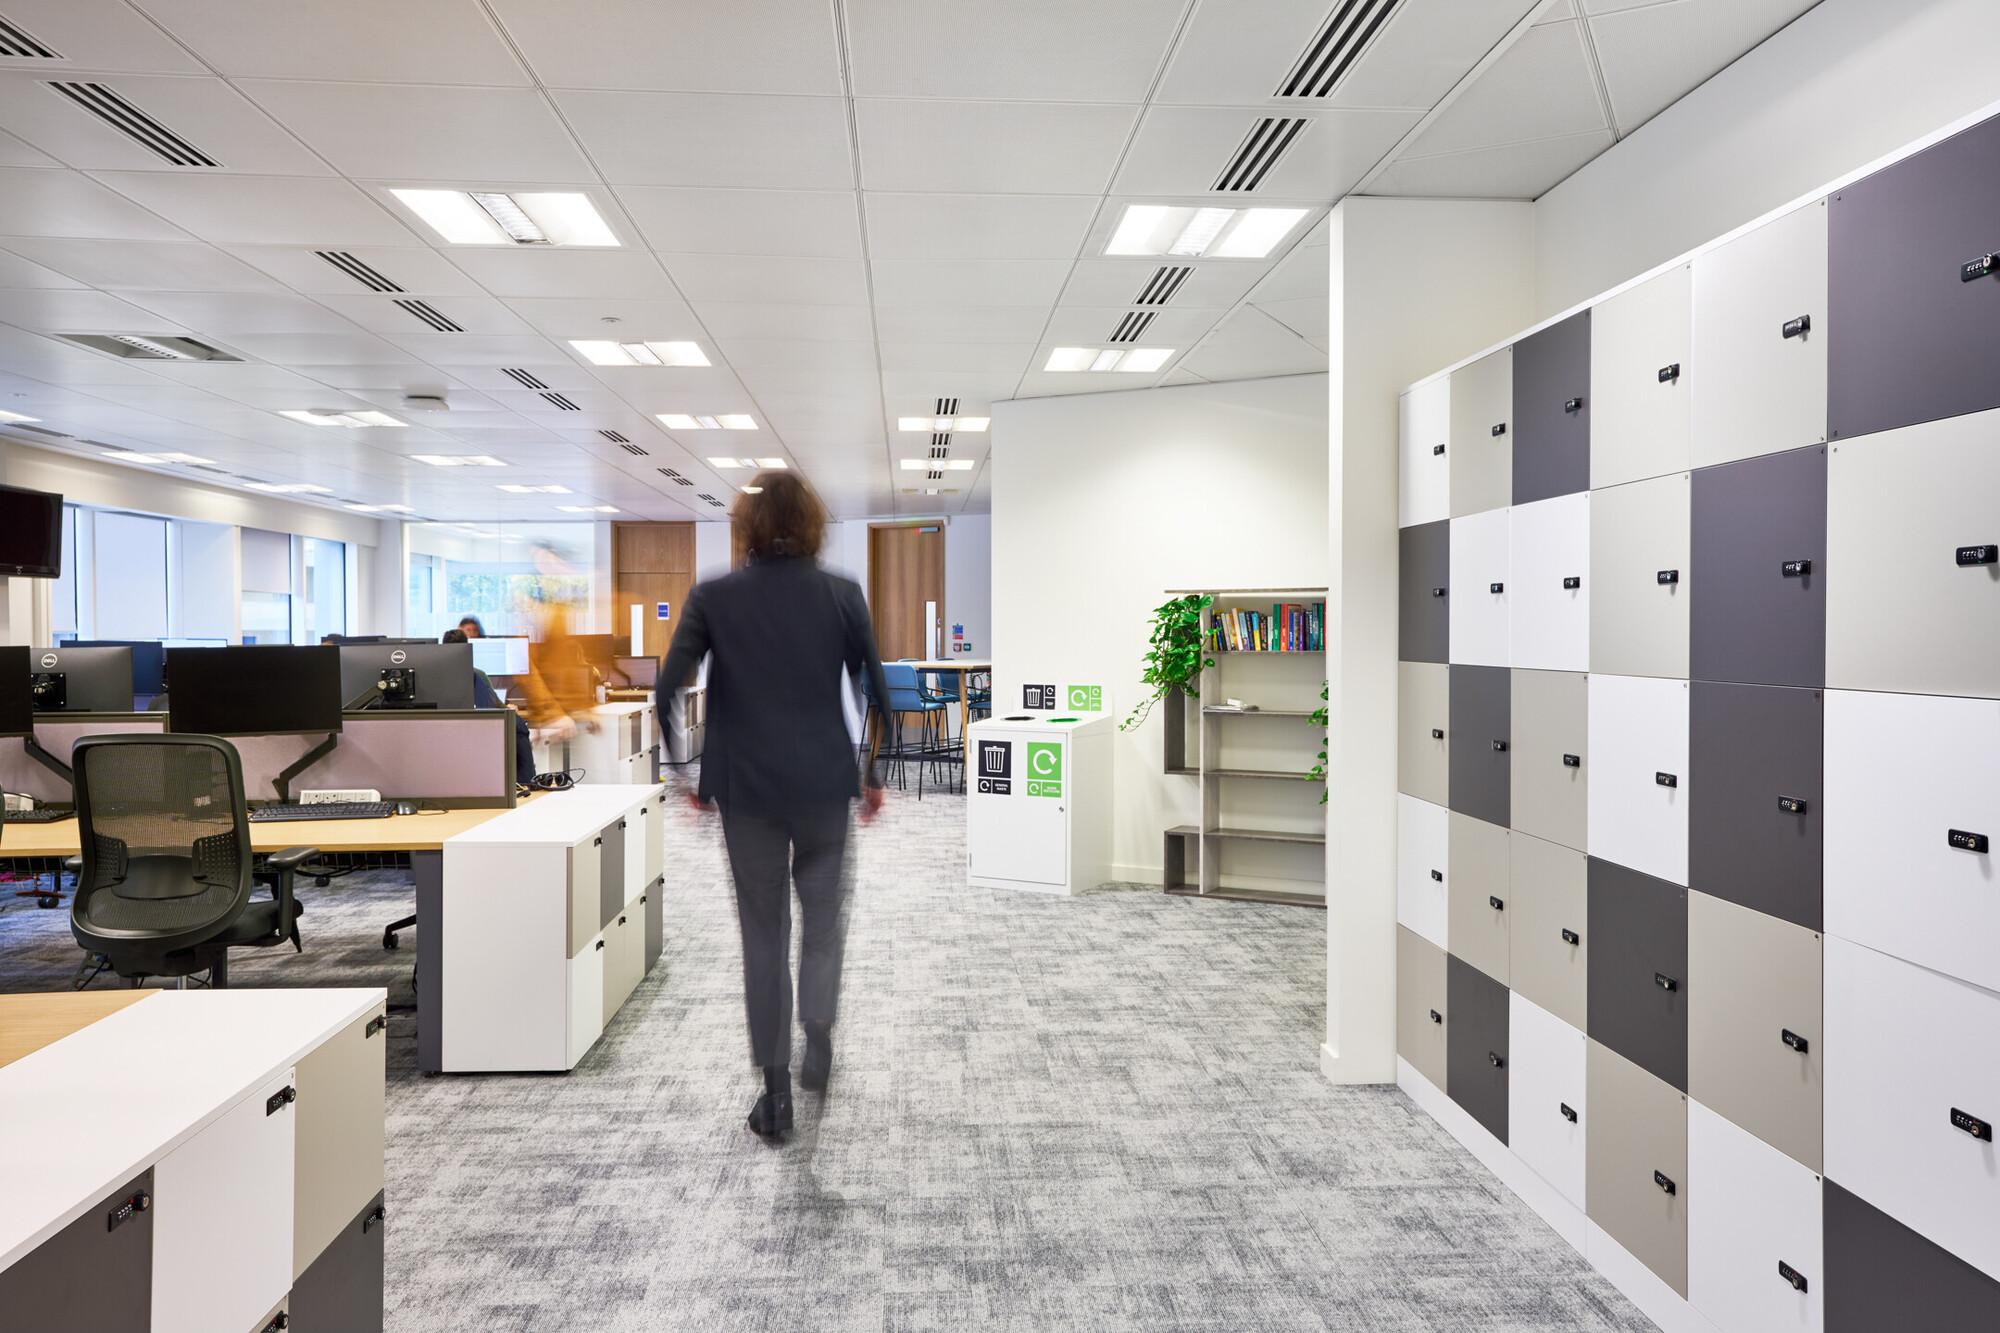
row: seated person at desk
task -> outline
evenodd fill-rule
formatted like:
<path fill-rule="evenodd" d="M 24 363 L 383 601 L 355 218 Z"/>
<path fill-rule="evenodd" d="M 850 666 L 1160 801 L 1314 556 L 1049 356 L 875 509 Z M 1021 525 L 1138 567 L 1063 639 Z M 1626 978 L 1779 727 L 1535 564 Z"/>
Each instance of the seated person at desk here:
<path fill-rule="evenodd" d="M 516 782 L 521 785 L 531 785 L 536 774 L 532 745 L 527 720 L 517 710 L 515 729 Z M 473 671 L 475 708 L 501 708 L 503 704 L 485 672 L 475 667 Z M 440 642 L 447 644 L 468 642 L 468 636 L 462 628 L 455 628 L 444 632 Z"/>

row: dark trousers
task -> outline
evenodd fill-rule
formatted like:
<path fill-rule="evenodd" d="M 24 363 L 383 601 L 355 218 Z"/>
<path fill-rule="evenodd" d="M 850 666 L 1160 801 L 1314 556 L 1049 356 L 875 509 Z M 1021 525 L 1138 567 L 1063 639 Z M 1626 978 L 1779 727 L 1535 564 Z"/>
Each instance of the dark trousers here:
<path fill-rule="evenodd" d="M 798 1006 L 801 1022 L 831 1025 L 836 1015 L 845 930 L 846 886 L 843 871 L 849 823 L 848 803 L 842 802 L 784 813 L 723 808 L 724 839 L 735 883 L 742 939 L 746 1006 L 753 1063 L 766 1068 L 790 1064 L 793 993 L 789 962 L 790 910 L 788 879 L 800 898 L 802 929 Z"/>

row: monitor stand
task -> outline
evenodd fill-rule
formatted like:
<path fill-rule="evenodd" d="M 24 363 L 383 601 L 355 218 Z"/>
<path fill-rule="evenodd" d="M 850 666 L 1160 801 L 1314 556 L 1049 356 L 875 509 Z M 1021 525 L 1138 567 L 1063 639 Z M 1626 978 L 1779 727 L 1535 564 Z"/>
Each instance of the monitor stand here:
<path fill-rule="evenodd" d="M 273 784 L 281 803 L 291 803 L 291 783 L 306 770 L 333 751 L 337 747 L 340 737 L 338 733 L 329 733 L 324 741 L 310 749 L 298 760 L 274 777 Z"/>

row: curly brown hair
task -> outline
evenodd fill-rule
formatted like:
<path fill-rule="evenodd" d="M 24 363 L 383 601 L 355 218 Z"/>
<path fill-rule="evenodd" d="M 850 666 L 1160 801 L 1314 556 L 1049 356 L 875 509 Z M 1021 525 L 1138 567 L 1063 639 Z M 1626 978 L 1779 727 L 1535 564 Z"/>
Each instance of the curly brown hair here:
<path fill-rule="evenodd" d="M 739 558 L 784 555 L 816 557 L 822 546 L 828 514 L 822 501 L 804 479 L 789 471 L 770 470 L 759 473 L 739 495 L 731 512 L 733 542 Z"/>

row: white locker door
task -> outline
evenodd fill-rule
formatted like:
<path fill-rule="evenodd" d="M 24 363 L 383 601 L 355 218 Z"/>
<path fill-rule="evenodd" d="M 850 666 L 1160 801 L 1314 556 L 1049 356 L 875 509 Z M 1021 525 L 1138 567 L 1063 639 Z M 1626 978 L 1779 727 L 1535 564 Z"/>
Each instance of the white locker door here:
<path fill-rule="evenodd" d="M 1591 382 L 1592 386 L 1591 485 L 1596 489 L 1686 470 L 1689 466 L 1691 398 L 1694 378 L 1691 350 L 1692 267 L 1683 264 L 1596 305 L 1592 310 Z"/>
<path fill-rule="evenodd" d="M 567 962 L 567 1009 L 568 1029 L 566 1051 L 567 1067 L 573 1069 L 602 1033 L 609 943 L 604 932 L 599 932 L 578 954 Z"/>
<path fill-rule="evenodd" d="M 649 797 L 641 810 L 644 847 L 642 860 L 644 885 L 650 885 L 663 875 L 666 814 L 664 794 Z"/>
<path fill-rule="evenodd" d="M 1991 841 L 2000 838 L 2000 700 L 1828 691 L 1824 703 L 1825 785 L 1825 923 L 1827 931 L 2000 992 L 2000 888 Z"/>
<path fill-rule="evenodd" d="M 1398 793 L 1398 922 L 1440 948 L 1448 950 L 1449 888 L 1449 810 L 1408 795 Z"/>
<path fill-rule="evenodd" d="M 1510 604 L 1511 510 L 1500 509 L 1450 520 L 1449 661 L 1454 664 L 1509 666 L 1511 627 Z"/>
<path fill-rule="evenodd" d="M 1687 884 L 1688 846 L 1687 790 L 1689 741 L 1688 682 L 1661 678 L 1591 675 L 1588 684 L 1588 732 L 1591 747 L 1587 797 L 1587 853 L 1681 885 Z"/>
<path fill-rule="evenodd" d="M 1516 507 L 1512 510 L 1510 571 L 1512 583 L 1511 663 L 1512 667 L 1580 672 L 1589 670 L 1590 638 L 1590 493 L 1582 492 Z"/>
<path fill-rule="evenodd" d="M 1442 376 L 1401 396 L 1399 528 L 1449 518 L 1450 379 Z"/>
<path fill-rule="evenodd" d="M 1562 1195 L 1580 1208 L 1585 1205 L 1585 1102 L 1587 1045 L 1585 1035 L 1515 992 L 1510 995 L 1508 1142 L 1517 1154 Z"/>
<path fill-rule="evenodd" d="M 160 1160 L 154 1178 L 155 1208 L 152 1277 L 153 1333 L 246 1333 L 290 1291 L 293 1265 L 295 1111 L 285 1092 L 294 1086 L 293 1072 L 287 1069 Z"/>
<path fill-rule="evenodd" d="M 651 816 L 645 813 L 646 805 L 637 802 L 626 814 L 622 821 L 624 826 L 623 885 L 624 898 L 628 901 L 636 899 L 650 880 L 645 842 L 655 834 Z"/>
<path fill-rule="evenodd" d="M 1820 1176 L 1715 1112 L 1690 1099 L 1688 1134 L 1689 1301 L 1723 1333 L 1819 1333 L 1823 1326 L 1822 1191 Z"/>
<path fill-rule="evenodd" d="M 1824 200 L 1811 203 L 1693 260 L 1693 361 L 1702 372 L 1691 396 L 1693 466 L 1701 467 L 1825 442 L 1827 424 L 1827 214 Z"/>
<path fill-rule="evenodd" d="M 1996 1279 L 2000 1279 L 2000 1160 L 1990 1127 L 2000 1123 L 2000 996 L 1836 937 L 1826 939 L 1825 1176 Z"/>

